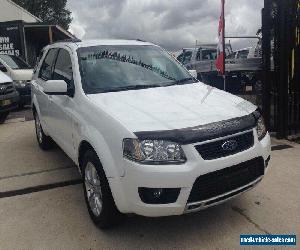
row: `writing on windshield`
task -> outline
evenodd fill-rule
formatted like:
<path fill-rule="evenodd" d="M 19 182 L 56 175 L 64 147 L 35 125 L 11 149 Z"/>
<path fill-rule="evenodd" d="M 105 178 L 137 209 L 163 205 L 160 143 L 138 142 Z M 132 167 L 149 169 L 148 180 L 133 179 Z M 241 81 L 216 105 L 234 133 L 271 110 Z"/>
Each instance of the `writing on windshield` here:
<path fill-rule="evenodd" d="M 184 68 L 166 52 L 157 46 L 125 45 L 105 45 L 99 46 L 79 48 L 77 52 L 78 54 L 80 70 L 82 80 L 83 88 L 86 93 L 96 93 L 122 90 L 128 88 L 132 88 L 133 86 L 147 88 L 159 86 L 161 87 L 168 86 L 181 80 L 190 77 L 188 71 Z"/>
<path fill-rule="evenodd" d="M 98 53 L 89 54 L 86 56 L 81 58 L 81 60 L 97 60 L 106 59 L 115 60 L 119 61 L 133 64 L 139 66 L 157 73 L 167 79 L 171 80 L 175 80 L 176 79 L 170 76 L 164 71 L 160 68 L 151 64 L 146 64 L 146 63 L 139 60 L 134 59 L 132 56 L 125 55 L 121 55 L 121 54 L 115 51 L 116 52 L 110 52 L 107 50 L 105 51 L 96 52 Z"/>

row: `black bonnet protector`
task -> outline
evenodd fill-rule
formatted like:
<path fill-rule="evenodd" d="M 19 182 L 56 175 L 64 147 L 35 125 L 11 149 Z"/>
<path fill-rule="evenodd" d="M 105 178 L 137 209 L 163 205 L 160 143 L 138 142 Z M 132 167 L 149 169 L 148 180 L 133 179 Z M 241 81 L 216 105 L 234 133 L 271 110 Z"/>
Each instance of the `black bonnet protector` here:
<path fill-rule="evenodd" d="M 204 141 L 226 136 L 237 133 L 254 128 L 256 125 L 257 120 L 260 116 L 260 113 L 257 109 L 256 111 L 248 115 L 240 117 L 222 121 L 199 126 L 180 129 L 169 130 L 151 131 L 135 132 L 135 135 L 141 140 L 166 140 L 176 142 L 182 144 L 189 144 Z"/>

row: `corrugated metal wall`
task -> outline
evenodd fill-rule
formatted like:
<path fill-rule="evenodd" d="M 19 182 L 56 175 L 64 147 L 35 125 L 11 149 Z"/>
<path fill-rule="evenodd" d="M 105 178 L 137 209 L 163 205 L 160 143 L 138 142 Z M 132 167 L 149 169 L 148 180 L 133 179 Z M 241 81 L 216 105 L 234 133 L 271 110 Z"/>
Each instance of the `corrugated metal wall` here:
<path fill-rule="evenodd" d="M 300 133 L 300 0 L 265 0 L 265 7 L 263 11 L 263 59 L 265 71 L 264 85 L 265 89 L 263 99 L 265 103 L 263 106 L 265 115 L 268 120 L 271 129 L 277 132 L 279 139 Z"/>

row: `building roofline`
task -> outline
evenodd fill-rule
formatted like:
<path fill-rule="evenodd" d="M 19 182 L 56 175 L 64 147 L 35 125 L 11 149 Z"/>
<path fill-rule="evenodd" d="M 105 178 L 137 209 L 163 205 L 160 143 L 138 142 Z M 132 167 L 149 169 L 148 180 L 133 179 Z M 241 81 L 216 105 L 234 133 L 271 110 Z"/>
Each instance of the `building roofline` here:
<path fill-rule="evenodd" d="M 69 31 L 66 30 L 59 25 L 57 24 L 50 24 L 46 22 L 26 22 L 22 20 L 14 20 L 10 21 L 0 22 L 0 25 L 7 25 L 5 24 L 14 25 L 20 25 L 24 28 L 44 27 L 51 27 L 55 28 L 66 35 L 73 39 L 77 39 L 77 37 Z"/>
<path fill-rule="evenodd" d="M 11 0 L 5 0 L 10 3 L 19 9 L 31 16 L 36 19 L 40 22 L 41 22 L 43 21 L 39 18 L 35 16 L 31 13 L 22 7 L 17 4 Z"/>
<path fill-rule="evenodd" d="M 56 28 L 67 35 L 72 36 L 76 41 L 76 39 L 79 40 L 81 39 L 77 39 L 77 37 L 69 31 L 67 30 L 66 30 L 59 25 L 55 25 Z"/>

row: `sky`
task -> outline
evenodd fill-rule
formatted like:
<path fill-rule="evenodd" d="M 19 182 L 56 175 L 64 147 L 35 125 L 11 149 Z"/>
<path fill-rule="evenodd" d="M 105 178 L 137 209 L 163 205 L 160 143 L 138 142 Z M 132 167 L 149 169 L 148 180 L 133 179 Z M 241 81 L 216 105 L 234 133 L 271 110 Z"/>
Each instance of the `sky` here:
<path fill-rule="evenodd" d="M 141 39 L 158 44 L 171 51 L 175 51 L 184 47 L 194 47 L 197 39 L 197 43 L 217 43 L 217 30 L 221 4 L 221 0 L 83 0 L 68 0 L 68 7 L 72 12 L 73 20 L 69 30 L 79 38 L 84 39 Z M 226 25 L 225 32 L 226 36 L 253 36 L 261 26 L 261 10 L 263 7 L 263 0 L 225 0 L 225 11 Z M 257 40 L 231 39 L 231 43 L 234 49 L 250 46 Z"/>

